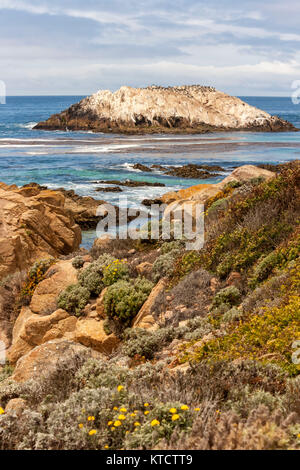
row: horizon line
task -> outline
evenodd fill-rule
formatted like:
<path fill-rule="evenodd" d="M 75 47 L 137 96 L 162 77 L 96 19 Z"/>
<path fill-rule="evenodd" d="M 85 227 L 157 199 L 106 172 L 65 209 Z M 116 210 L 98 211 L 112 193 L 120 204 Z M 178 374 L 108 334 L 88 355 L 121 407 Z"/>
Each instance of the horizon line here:
<path fill-rule="evenodd" d="M 66 97 L 71 96 L 69 97 L 86 96 L 90 96 L 95 93 L 85 94 L 80 93 L 78 94 L 38 94 L 40 95 L 32 94 L 18 94 L 6 95 L 7 98 L 16 97 Z M 232 96 L 241 97 L 258 97 L 283 98 L 289 98 L 292 96 L 288 95 L 283 95 L 279 96 L 279 95 L 268 94 L 264 95 L 250 94 L 242 94 L 244 95 L 238 94 L 234 94 L 226 93 Z"/>

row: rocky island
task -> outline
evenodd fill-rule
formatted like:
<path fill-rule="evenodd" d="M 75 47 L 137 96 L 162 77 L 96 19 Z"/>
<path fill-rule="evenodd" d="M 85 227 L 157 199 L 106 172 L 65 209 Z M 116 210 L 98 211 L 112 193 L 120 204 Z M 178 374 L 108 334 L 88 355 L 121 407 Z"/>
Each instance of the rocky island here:
<path fill-rule="evenodd" d="M 145 133 L 201 133 L 213 131 L 226 131 L 239 130 L 273 132 L 297 130 L 292 124 L 257 108 L 249 105 L 238 98 L 234 97 L 210 87 L 195 85 L 170 87 L 152 86 L 145 88 L 135 88 L 123 86 L 114 93 L 108 90 L 101 90 L 58 114 L 53 115 L 47 120 L 36 125 L 34 129 L 51 130 L 89 130 L 97 132 L 132 134 Z"/>

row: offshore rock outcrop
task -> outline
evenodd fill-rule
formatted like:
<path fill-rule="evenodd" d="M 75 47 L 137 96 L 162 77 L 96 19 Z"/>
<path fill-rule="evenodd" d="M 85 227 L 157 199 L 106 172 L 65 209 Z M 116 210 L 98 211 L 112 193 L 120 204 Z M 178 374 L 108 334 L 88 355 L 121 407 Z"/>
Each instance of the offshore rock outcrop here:
<path fill-rule="evenodd" d="M 200 133 L 212 131 L 233 130 L 272 131 L 292 131 L 297 129 L 290 123 L 247 104 L 238 98 L 230 96 L 211 87 L 194 85 L 190 86 L 164 87 L 154 86 L 143 88 L 133 88 L 125 86 L 113 93 L 108 90 L 101 90 L 58 114 L 53 115 L 47 120 L 36 125 L 35 129 L 54 130 L 91 130 L 97 132 L 129 133 L 157 133 L 161 132 L 176 133 Z"/>

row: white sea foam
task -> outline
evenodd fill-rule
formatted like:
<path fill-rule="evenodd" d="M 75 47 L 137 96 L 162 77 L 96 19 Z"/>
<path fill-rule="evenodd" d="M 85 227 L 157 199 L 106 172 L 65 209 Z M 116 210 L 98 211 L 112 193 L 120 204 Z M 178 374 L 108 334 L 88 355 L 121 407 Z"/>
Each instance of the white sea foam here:
<path fill-rule="evenodd" d="M 126 169 L 127 171 L 140 173 L 141 171 L 141 170 L 133 168 L 134 164 L 133 163 L 129 163 L 127 162 L 120 165 L 120 166 Z"/>
<path fill-rule="evenodd" d="M 31 122 L 27 123 L 21 124 L 16 124 L 16 127 L 28 129 L 30 129 L 30 130 L 34 128 L 37 124 L 37 122 Z"/>
<path fill-rule="evenodd" d="M 93 145 L 80 147 L 80 146 L 74 148 L 73 150 L 71 147 L 68 153 L 108 153 L 124 149 L 129 148 L 139 147 L 139 145 L 131 144 L 125 144 L 121 145 L 115 144 L 108 145 L 95 146 Z"/>

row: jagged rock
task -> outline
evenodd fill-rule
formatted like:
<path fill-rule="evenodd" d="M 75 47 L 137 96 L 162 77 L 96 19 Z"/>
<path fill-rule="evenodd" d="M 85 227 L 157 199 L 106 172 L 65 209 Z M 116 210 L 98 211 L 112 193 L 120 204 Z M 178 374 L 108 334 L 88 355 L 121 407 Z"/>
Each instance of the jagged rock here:
<path fill-rule="evenodd" d="M 134 328 L 142 328 L 151 330 L 155 330 L 159 328 L 152 314 L 152 310 L 156 300 L 162 291 L 164 291 L 167 285 L 167 282 L 166 278 L 162 278 L 158 283 L 152 290 L 148 298 L 133 321 L 132 326 Z"/>
<path fill-rule="evenodd" d="M 11 379 L 17 382 L 24 382 L 31 379 L 36 380 L 41 380 L 42 377 L 53 374 L 57 369 L 58 365 L 61 360 L 66 360 L 71 361 L 77 356 L 85 356 L 87 359 L 91 357 L 103 357 L 95 351 L 80 344 L 68 340 L 60 339 L 56 339 L 48 342 L 36 347 L 19 359 L 12 375 Z"/>
<path fill-rule="evenodd" d="M 167 204 L 171 204 L 172 202 L 179 201 L 192 200 L 204 203 L 210 198 L 215 196 L 219 192 L 230 182 L 236 181 L 239 182 L 249 181 L 256 178 L 263 178 L 267 180 L 275 177 L 275 173 L 252 165 L 245 165 L 235 169 L 232 173 L 225 178 L 220 183 L 214 184 L 202 184 L 196 185 L 174 192 L 169 192 L 162 196 L 162 201 Z M 168 208 L 169 211 L 172 208 Z"/>
<path fill-rule="evenodd" d="M 148 207 L 152 205 L 157 205 L 158 203 L 158 205 L 162 204 L 162 199 L 158 198 L 154 199 L 144 199 L 142 202 L 143 205 Z"/>
<path fill-rule="evenodd" d="M 34 195 L 36 189 L 28 190 L 29 194 L 24 195 L 24 191 L 14 186 L 8 186 L 1 183 L 0 190 L 0 279 L 16 271 L 21 271 L 32 265 L 35 260 L 51 256 L 65 255 L 77 250 L 81 242 L 81 232 L 79 226 L 75 224 L 73 217 L 65 208 L 63 195 L 54 191 L 43 190 Z"/>
<path fill-rule="evenodd" d="M 75 334 L 75 340 L 80 343 L 95 350 L 107 355 L 111 354 L 118 346 L 120 341 L 114 334 L 107 335 L 104 330 L 103 325 L 103 321 L 98 321 L 94 319 L 88 319 L 82 318 L 77 322 Z"/>
<path fill-rule="evenodd" d="M 40 282 L 36 288 L 32 297 L 30 305 L 32 312 L 41 315 L 46 315 L 55 311 L 57 307 L 57 297 L 66 287 L 77 283 L 77 270 L 72 266 L 72 261 L 66 260 L 68 261 L 60 261 L 51 267 L 46 274 L 46 279 Z"/>
<path fill-rule="evenodd" d="M 152 263 L 147 262 L 143 262 L 136 266 L 136 269 L 139 275 L 144 276 L 148 276 L 152 273 L 153 265 Z"/>
<path fill-rule="evenodd" d="M 145 187 L 143 186 L 152 187 L 165 187 L 165 184 L 157 182 L 153 182 L 139 181 L 131 180 L 127 179 L 129 180 L 107 180 L 109 181 L 101 180 L 94 183 L 101 184 L 110 184 L 128 187 Z M 98 191 L 102 191 L 103 189 L 104 188 L 99 188 L 95 190 Z"/>
<path fill-rule="evenodd" d="M 40 316 L 35 314 L 27 307 L 23 307 L 14 327 L 12 345 L 6 353 L 10 363 L 14 364 L 23 356 L 35 347 L 54 339 L 63 338 L 70 340 L 74 338 L 74 333 L 76 326 L 77 318 L 69 315 L 66 311 L 60 309 L 54 312 L 53 314 L 45 316 Z"/>
<path fill-rule="evenodd" d="M 151 172 L 152 170 L 148 167 L 142 164 L 138 163 L 133 165 L 133 169 L 135 169 L 145 172 Z"/>
<path fill-rule="evenodd" d="M 97 188 L 96 191 L 99 192 L 123 192 L 123 190 L 118 186 L 108 186 L 110 187 Z"/>
<path fill-rule="evenodd" d="M 95 94 L 82 100 L 59 114 L 51 116 L 47 121 L 41 122 L 34 129 L 58 130 L 91 130 L 105 132 L 133 133 L 150 132 L 161 132 L 194 133 L 205 132 L 213 130 L 243 130 L 270 131 L 295 130 L 294 126 L 290 123 L 247 104 L 239 99 L 228 95 L 213 88 L 195 85 L 163 88 L 155 86 L 145 88 L 132 88 L 125 85 L 113 93 L 108 90 L 100 90 Z"/>
<path fill-rule="evenodd" d="M 204 170 L 203 170 L 201 166 L 194 164 L 189 164 L 181 167 L 170 167 L 168 170 L 164 171 L 165 174 L 181 178 L 207 179 L 219 176 L 218 174 L 212 173 L 208 170 L 208 166 L 206 166 Z"/>
<path fill-rule="evenodd" d="M 54 191 L 64 198 L 64 209 L 70 213 L 71 213 L 75 221 L 82 229 L 86 230 L 95 227 L 101 218 L 97 216 L 97 210 L 100 205 L 106 204 L 106 202 L 102 200 L 96 200 L 88 196 L 80 196 L 73 191 L 75 190 L 67 190 L 63 188 L 59 188 Z M 33 182 L 23 186 L 18 191 L 26 197 L 39 195 L 43 191 L 48 190 L 47 186 L 41 186 L 38 184 Z"/>
<path fill-rule="evenodd" d="M 177 200 L 185 199 L 183 200 L 189 199 L 196 193 L 201 192 L 205 190 L 208 190 L 208 194 L 211 190 L 211 193 L 215 191 L 215 195 L 220 190 L 216 185 L 208 184 L 198 184 L 200 185 L 196 185 L 177 191 L 172 191 L 164 194 L 161 198 L 161 199 L 165 204 L 169 204 Z"/>
<path fill-rule="evenodd" d="M 230 182 L 235 181 L 239 182 L 250 181 L 251 179 L 262 178 L 268 180 L 275 177 L 274 172 L 252 165 L 244 165 L 237 168 L 221 182 L 217 184 L 221 189 L 225 186 Z"/>
<path fill-rule="evenodd" d="M 98 316 L 104 319 L 106 318 L 104 303 L 104 297 L 106 293 L 108 288 L 104 288 L 101 293 L 96 302 L 96 311 Z"/>
<path fill-rule="evenodd" d="M 9 401 L 5 408 L 5 413 L 8 413 L 13 414 L 17 416 L 20 416 L 27 407 L 28 409 L 27 401 L 21 398 L 15 398 L 10 400 Z"/>
<path fill-rule="evenodd" d="M 242 277 L 240 273 L 238 272 L 232 271 L 234 272 L 231 272 L 226 281 L 226 286 L 234 286 L 238 288 L 241 287 L 242 281 Z"/>

